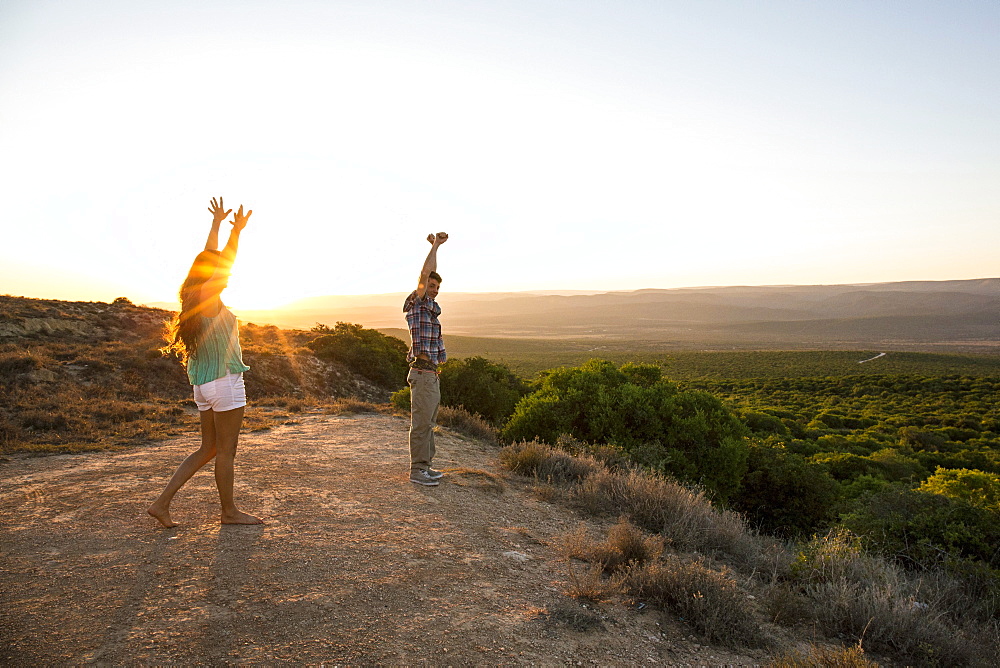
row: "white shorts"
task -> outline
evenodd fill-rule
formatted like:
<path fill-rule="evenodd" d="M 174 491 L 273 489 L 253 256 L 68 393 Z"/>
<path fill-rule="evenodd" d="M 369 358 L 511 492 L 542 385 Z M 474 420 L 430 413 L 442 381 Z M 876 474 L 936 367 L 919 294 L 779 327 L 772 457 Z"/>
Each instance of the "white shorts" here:
<path fill-rule="evenodd" d="M 194 386 L 194 399 L 200 411 L 212 410 L 216 412 L 224 412 L 245 406 L 247 402 L 243 377 L 242 373 L 230 373 L 223 377 L 207 383 Z"/>

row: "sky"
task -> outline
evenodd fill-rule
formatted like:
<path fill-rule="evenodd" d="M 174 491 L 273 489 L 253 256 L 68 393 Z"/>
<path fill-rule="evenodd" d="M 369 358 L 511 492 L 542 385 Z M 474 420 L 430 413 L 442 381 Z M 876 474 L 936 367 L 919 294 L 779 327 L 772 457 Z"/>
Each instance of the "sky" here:
<path fill-rule="evenodd" d="M 715 285 L 821 284 L 1000 277 L 1000 4 L 994 0 L 815 0 L 492 0 L 75 1 L 7 0 L 0 4 L 0 294 L 78 300 L 176 301 L 176 290 L 209 231 L 211 197 L 252 209 L 225 300 L 236 308 L 270 308 L 312 296 L 405 292 L 414 288 L 432 231 L 450 233 L 438 256 L 443 291 L 620 290 Z"/>

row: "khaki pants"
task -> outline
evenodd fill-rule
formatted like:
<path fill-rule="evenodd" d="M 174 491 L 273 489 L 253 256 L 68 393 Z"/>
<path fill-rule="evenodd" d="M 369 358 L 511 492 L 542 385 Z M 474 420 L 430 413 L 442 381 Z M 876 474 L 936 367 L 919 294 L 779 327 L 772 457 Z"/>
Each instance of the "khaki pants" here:
<path fill-rule="evenodd" d="M 434 435 L 433 430 L 435 425 L 440 399 L 440 389 L 438 375 L 434 372 L 411 368 L 406 379 L 411 389 L 411 424 L 409 432 L 410 470 L 426 469 L 431 466 L 435 452 Z"/>

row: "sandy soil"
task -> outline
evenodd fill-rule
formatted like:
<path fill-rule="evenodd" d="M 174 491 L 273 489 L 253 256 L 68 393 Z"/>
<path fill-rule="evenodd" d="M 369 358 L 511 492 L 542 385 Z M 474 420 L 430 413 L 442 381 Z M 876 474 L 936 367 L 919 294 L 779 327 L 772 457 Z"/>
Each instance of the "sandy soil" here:
<path fill-rule="evenodd" d="M 448 474 L 438 488 L 424 488 L 407 482 L 406 420 L 383 415 L 338 416 L 305 414 L 271 431 L 244 434 L 237 462 L 237 500 L 244 509 L 267 519 L 264 526 L 220 526 L 211 465 L 201 472 L 176 497 L 171 513 L 181 526 L 163 530 L 144 511 L 175 467 L 196 445 L 196 434 L 124 452 L 42 457 L 10 457 L 0 465 L 0 663 L 19 665 L 100 663 L 105 664 L 416 664 L 749 665 L 767 662 L 765 654 L 703 647 L 682 624 L 658 612 L 614 601 L 588 605 L 569 597 L 569 565 L 560 559 L 554 541 L 583 521 L 570 510 L 535 498 L 530 482 L 506 476 L 494 465 L 495 448 L 442 431 L 435 464 Z"/>

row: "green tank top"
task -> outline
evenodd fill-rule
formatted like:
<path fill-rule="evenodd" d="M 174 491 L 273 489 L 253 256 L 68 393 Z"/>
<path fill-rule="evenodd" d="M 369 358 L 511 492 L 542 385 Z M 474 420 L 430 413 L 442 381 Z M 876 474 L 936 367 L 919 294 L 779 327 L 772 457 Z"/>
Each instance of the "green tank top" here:
<path fill-rule="evenodd" d="M 191 385 L 201 385 L 223 377 L 229 373 L 240 373 L 250 370 L 243 362 L 236 318 L 224 305 L 215 317 L 201 316 L 201 333 L 195 354 L 187 359 L 187 373 Z"/>

